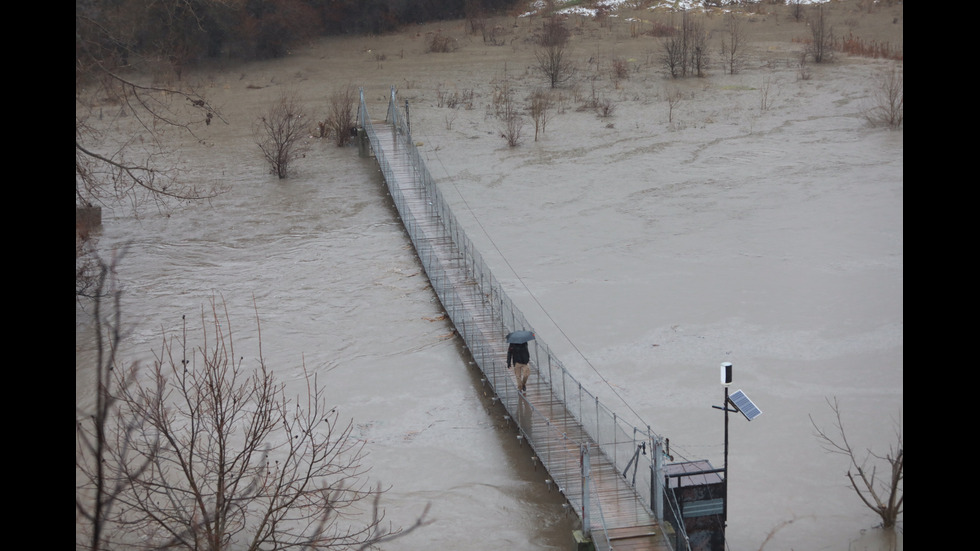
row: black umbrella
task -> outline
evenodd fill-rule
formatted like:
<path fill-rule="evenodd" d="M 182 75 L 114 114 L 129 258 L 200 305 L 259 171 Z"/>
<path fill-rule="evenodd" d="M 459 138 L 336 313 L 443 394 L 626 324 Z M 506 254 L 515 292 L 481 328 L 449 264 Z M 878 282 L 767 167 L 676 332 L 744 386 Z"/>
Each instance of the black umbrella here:
<path fill-rule="evenodd" d="M 533 332 L 524 330 L 510 332 L 506 337 L 506 341 L 511 344 L 516 343 L 525 343 L 531 340 L 535 339 Z"/>

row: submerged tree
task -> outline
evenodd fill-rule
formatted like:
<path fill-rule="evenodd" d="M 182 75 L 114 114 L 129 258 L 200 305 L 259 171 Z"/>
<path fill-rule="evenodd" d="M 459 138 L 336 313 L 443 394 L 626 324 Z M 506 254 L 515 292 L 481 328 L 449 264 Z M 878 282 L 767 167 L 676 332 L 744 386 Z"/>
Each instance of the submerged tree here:
<path fill-rule="evenodd" d="M 745 45 L 747 41 L 745 27 L 739 15 L 734 10 L 728 14 L 726 21 L 726 30 L 729 32 L 727 38 L 723 38 L 721 52 L 726 67 L 729 73 L 733 75 L 738 73 L 744 64 L 746 59 Z"/>
<path fill-rule="evenodd" d="M 364 549 L 406 534 L 425 524 L 426 511 L 406 530 L 387 525 L 379 502 L 384 489 L 367 486 L 364 444 L 352 436 L 352 422 L 341 422 L 336 408 L 327 408 L 317 377 L 304 371 L 305 392 L 294 398 L 274 375 L 262 355 L 259 331 L 257 364 L 249 366 L 236 350 L 227 310 L 213 300 L 208 310 L 202 309 L 202 345 L 188 346 L 186 321 L 182 335 L 165 337 L 149 373 L 140 373 L 135 366 L 122 370 L 118 364 L 118 307 L 108 338 L 98 335 L 99 349 L 113 352 L 98 359 L 96 371 L 96 406 L 76 411 L 76 547 L 88 549 L 169 548 L 218 551 L 228 549 Z M 98 319 L 101 292 L 95 300 L 94 314 Z M 105 330 L 106 323 L 96 323 L 96 330 Z"/>
<path fill-rule="evenodd" d="M 540 46 L 535 52 L 538 70 L 545 78 L 553 89 L 562 86 L 574 76 L 575 69 L 567 54 L 566 49 L 569 33 L 562 20 L 557 16 L 553 16 L 543 25 L 543 32 L 538 41 Z"/>
<path fill-rule="evenodd" d="M 357 90 L 351 85 L 333 91 L 329 98 L 328 113 L 326 119 L 320 123 L 320 137 L 332 136 L 335 144 L 339 147 L 347 145 L 353 138 L 352 130 L 356 128 L 357 122 L 356 115 L 357 111 L 358 95 Z"/>
<path fill-rule="evenodd" d="M 900 422 L 896 431 L 896 444 L 884 455 L 877 454 L 868 449 L 863 455 L 855 449 L 849 441 L 842 420 L 838 401 L 835 397 L 833 402 L 827 401 L 835 415 L 834 434 L 829 434 L 819 427 L 811 416 L 810 419 L 823 448 L 830 453 L 845 455 L 850 460 L 850 467 L 846 475 L 852 487 L 863 503 L 881 518 L 883 529 L 893 529 L 896 525 L 899 515 L 903 512 L 904 490 L 904 457 L 902 428 Z M 884 466 L 883 476 L 879 478 L 878 466 Z"/>
<path fill-rule="evenodd" d="M 684 10 L 682 14 L 681 29 L 664 38 L 662 60 L 672 78 L 684 77 L 692 75 L 703 77 L 710 61 L 707 40 L 708 34 L 702 20 L 690 14 L 688 10 Z"/>
<path fill-rule="evenodd" d="M 269 109 L 267 113 L 259 118 L 253 129 L 256 143 L 270 166 L 270 171 L 281 179 L 286 178 L 292 161 L 302 153 L 303 147 L 302 140 L 310 134 L 304 110 L 295 95 L 284 91 L 279 98 Z"/>
<path fill-rule="evenodd" d="M 501 136 L 507 140 L 508 146 L 515 147 L 519 144 L 525 120 L 521 113 L 522 109 L 514 97 L 514 90 L 509 80 L 504 78 L 494 93 L 494 102 L 496 116 L 502 124 Z"/>
<path fill-rule="evenodd" d="M 871 94 L 871 106 L 865 113 L 867 120 L 874 125 L 884 125 L 895 130 L 902 126 L 904 117 L 904 90 L 903 73 L 894 65 L 876 77 L 876 85 Z"/>
<path fill-rule="evenodd" d="M 545 133 L 547 123 L 551 117 L 551 110 L 553 102 L 552 94 L 548 91 L 537 87 L 531 94 L 529 100 L 529 110 L 535 126 L 534 135 L 534 140 L 538 142 L 539 133 Z"/>
<path fill-rule="evenodd" d="M 807 18 L 811 34 L 811 41 L 808 46 L 807 51 L 811 56 L 815 63 L 821 63 L 833 60 L 833 51 L 834 35 L 833 28 L 824 12 L 823 5 L 818 5 L 816 9 L 816 13 Z"/>

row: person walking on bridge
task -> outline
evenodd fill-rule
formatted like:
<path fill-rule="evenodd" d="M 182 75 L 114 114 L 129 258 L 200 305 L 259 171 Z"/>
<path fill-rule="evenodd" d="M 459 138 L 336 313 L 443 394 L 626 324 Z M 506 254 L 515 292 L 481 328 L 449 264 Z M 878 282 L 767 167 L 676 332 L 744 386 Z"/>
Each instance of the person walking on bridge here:
<path fill-rule="evenodd" d="M 515 376 L 517 380 L 517 384 L 520 391 L 526 391 L 526 383 L 530 375 L 529 362 L 529 353 L 527 341 L 522 343 L 510 343 L 507 356 L 507 365 L 509 369 L 513 363 Z"/>

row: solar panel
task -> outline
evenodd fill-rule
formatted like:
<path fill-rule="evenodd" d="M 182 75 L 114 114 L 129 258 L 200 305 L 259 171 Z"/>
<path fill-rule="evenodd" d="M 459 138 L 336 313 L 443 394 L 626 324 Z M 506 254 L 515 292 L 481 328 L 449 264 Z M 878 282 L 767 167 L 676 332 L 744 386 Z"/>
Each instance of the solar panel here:
<path fill-rule="evenodd" d="M 729 399 L 744 416 L 749 422 L 763 413 L 745 394 L 740 388 L 732 394 Z"/>

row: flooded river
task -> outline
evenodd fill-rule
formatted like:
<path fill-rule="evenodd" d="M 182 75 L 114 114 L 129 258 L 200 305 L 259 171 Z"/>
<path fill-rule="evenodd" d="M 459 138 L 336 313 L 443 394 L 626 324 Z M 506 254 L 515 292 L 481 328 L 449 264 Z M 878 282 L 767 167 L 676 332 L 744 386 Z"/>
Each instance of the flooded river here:
<path fill-rule="evenodd" d="M 445 319 L 387 193 L 374 159 L 359 159 L 355 149 L 318 144 L 292 178 L 280 182 L 256 164 L 227 162 L 214 156 L 215 177 L 232 184 L 232 189 L 209 205 L 193 205 L 166 215 L 147 211 L 138 220 L 127 208 L 104 212 L 104 228 L 97 247 L 105 255 L 124 250 L 118 272 L 124 291 L 123 317 L 131 333 L 125 346 L 127 358 L 148 362 L 164 331 L 177 331 L 185 314 L 190 328 L 199 327 L 202 310 L 214 296 L 229 307 L 237 349 L 248 359 L 257 359 L 255 310 L 261 321 L 263 356 L 279 377 L 301 390 L 303 366 L 319 375 L 329 405 L 339 407 L 341 418 L 353 419 L 356 438 L 365 440 L 371 479 L 391 486 L 383 501 L 388 520 L 407 527 L 429 503 L 432 524 L 391 545 L 389 549 L 569 549 L 577 516 L 561 507 L 565 500 L 545 483 L 547 474 L 534 466 L 529 449 L 518 444 L 516 426 L 506 423 L 501 408 L 493 406 L 480 381 L 479 371 Z M 85 308 L 76 306 L 77 371 L 90 365 Z M 79 386 L 77 399 L 84 402 L 87 390 Z"/>
<path fill-rule="evenodd" d="M 735 389 L 744 389 L 765 413 L 755 421 L 732 420 L 728 541 L 731 550 L 867 551 L 897 547 L 875 535 L 876 515 L 861 503 L 846 479 L 847 459 L 822 450 L 812 423 L 833 427 L 827 400 L 839 398 L 849 437 L 860 449 L 886 454 L 902 429 L 904 354 L 904 229 L 903 132 L 869 128 L 861 112 L 879 61 L 852 59 L 823 67 L 810 82 L 797 79 L 795 41 L 760 43 L 752 71 L 691 83 L 672 123 L 668 117 L 667 84 L 651 55 L 656 45 L 630 37 L 625 23 L 581 35 L 581 64 L 598 52 L 639 60 L 629 82 L 603 81 L 617 108 L 615 118 L 599 118 L 574 100 L 537 141 L 529 135 L 519 148 L 508 148 L 489 109 L 505 74 L 531 91 L 535 52 L 520 38 L 504 48 L 482 45 L 476 36 L 452 56 L 425 53 L 423 38 L 450 26 L 443 23 L 383 36 L 326 39 L 280 59 L 197 75 L 228 122 L 203 129 L 208 146 L 187 144 L 178 158 L 195 181 L 228 185 L 230 190 L 210 203 L 180 207 L 167 216 L 146 205 L 138 219 L 127 206 L 105 211 L 98 249 L 105 256 L 126 249 L 119 266 L 129 358 L 149 361 L 163 334 L 180 329 L 182 315 L 195 324 L 214 296 L 229 306 L 238 351 L 257 358 L 255 310 L 261 319 L 263 356 L 280 378 L 297 387 L 304 367 L 318 374 L 328 398 L 366 444 L 371 479 L 392 487 L 383 500 L 389 521 L 409 525 L 428 503 L 433 524 L 389 547 L 394 550 L 569 549 L 577 519 L 516 439 L 517 431 L 489 401 L 474 365 L 443 315 L 387 194 L 374 160 L 358 158 L 356 149 L 315 142 L 284 182 L 268 174 L 248 128 L 282 91 L 294 89 L 319 118 L 331 91 L 349 82 L 363 87 L 372 116 L 383 117 L 391 85 L 411 107 L 412 135 L 458 219 L 516 305 L 575 377 L 622 416 L 633 412 L 667 438 L 677 459 L 724 461 L 719 363 L 735 364 Z M 90 366 L 85 309 L 76 307 L 77 371 Z M 475 91 L 474 109 L 440 107 L 447 93 Z M 773 84 L 774 104 L 760 109 L 759 94 Z M 790 28 L 781 17 L 768 19 L 774 32 Z M 91 396 L 84 384 L 76 389 L 80 404 Z"/>

